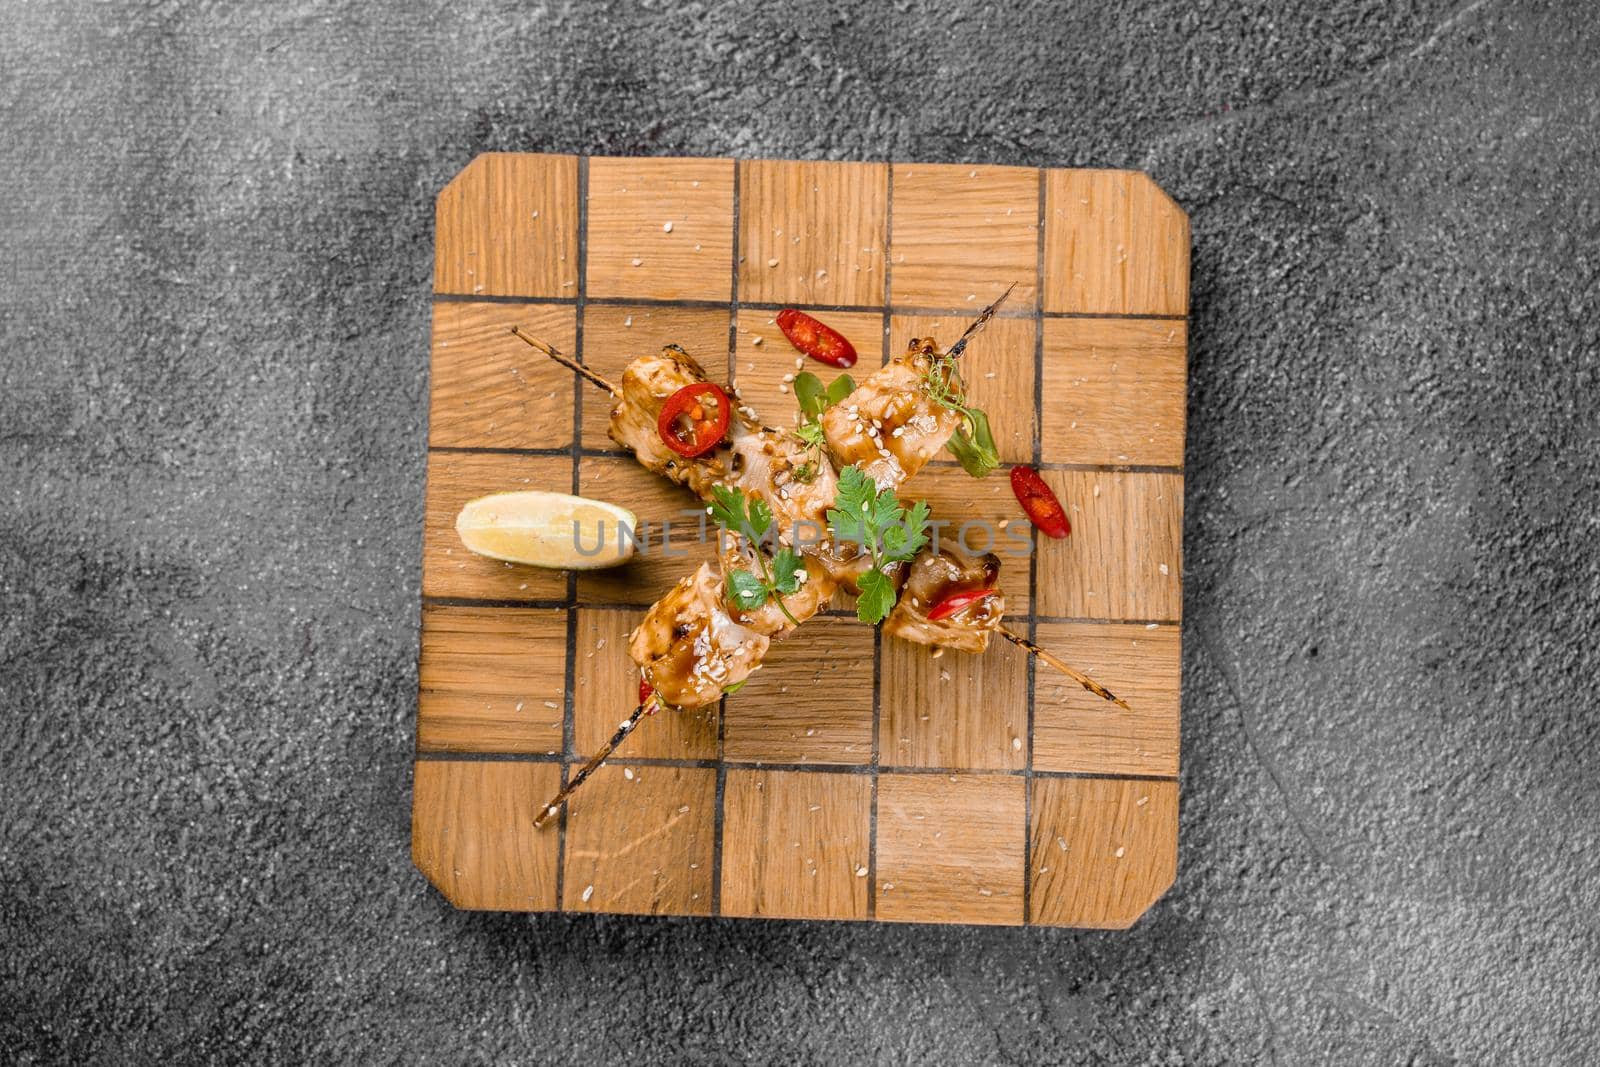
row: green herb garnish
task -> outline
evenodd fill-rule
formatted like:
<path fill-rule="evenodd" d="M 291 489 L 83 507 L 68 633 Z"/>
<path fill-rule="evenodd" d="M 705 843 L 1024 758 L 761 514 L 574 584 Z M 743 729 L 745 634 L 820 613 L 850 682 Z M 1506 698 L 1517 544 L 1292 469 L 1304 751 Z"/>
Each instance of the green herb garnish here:
<path fill-rule="evenodd" d="M 855 390 L 855 383 L 848 374 L 841 374 L 825 387 L 817 376 L 809 372 L 801 372 L 794 377 L 793 387 L 801 415 L 801 421 L 794 431 L 795 435 L 811 449 L 818 450 L 826 444 L 826 437 L 820 420 L 824 411 L 848 397 Z M 816 474 L 813 467 L 812 478 Z"/>
<path fill-rule="evenodd" d="M 896 590 L 886 568 L 897 562 L 909 562 L 928 541 L 929 506 L 921 500 L 908 509 L 900 503 L 891 489 L 878 490 L 874 482 L 857 467 L 849 466 L 840 473 L 835 504 L 826 514 L 832 536 L 837 540 L 858 544 L 871 558 L 872 568 L 858 579 L 857 615 L 861 621 L 875 625 L 884 619 L 896 603 Z"/>
<path fill-rule="evenodd" d="M 970 476 L 983 479 L 999 465 L 998 453 L 985 412 L 969 403 L 956 363 L 957 355 L 953 353 L 936 354 L 923 380 L 923 390 L 937 404 L 959 415 L 962 421 L 945 445 Z"/>
<path fill-rule="evenodd" d="M 768 505 L 758 497 L 747 497 L 740 489 L 718 485 L 713 487 L 713 500 L 709 509 L 713 519 L 724 529 L 747 539 L 752 545 L 757 571 L 735 567 L 727 573 L 726 586 L 729 599 L 741 611 L 754 611 L 771 599 L 794 625 L 800 624 L 783 602 L 782 597 L 797 592 L 807 571 L 800 554 L 790 547 L 780 547 L 769 559 L 764 547 L 770 537 L 775 538 L 774 518 Z"/>

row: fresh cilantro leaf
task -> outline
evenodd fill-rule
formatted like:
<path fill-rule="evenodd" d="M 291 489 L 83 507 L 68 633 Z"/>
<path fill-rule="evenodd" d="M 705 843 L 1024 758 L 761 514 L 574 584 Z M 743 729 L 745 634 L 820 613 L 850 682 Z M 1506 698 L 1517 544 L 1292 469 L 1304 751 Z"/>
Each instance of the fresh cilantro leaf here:
<path fill-rule="evenodd" d="M 819 378 L 813 373 L 807 371 L 796 374 L 792 384 L 795 397 L 804 421 L 811 422 L 818 418 L 828 405 L 827 391 Z"/>
<path fill-rule="evenodd" d="M 928 544 L 928 536 L 930 509 L 926 501 L 917 501 L 907 513 L 904 526 L 907 538 L 902 555 L 897 558 L 903 561 L 909 561 Z"/>
<path fill-rule="evenodd" d="M 741 531 L 754 541 L 759 542 L 763 540 L 773 525 L 773 514 L 764 500 L 759 497 L 749 497 L 746 501 L 747 513 L 749 524 L 746 530 Z"/>
<path fill-rule="evenodd" d="M 826 406 L 832 406 L 841 402 L 855 390 L 856 384 L 849 374 L 841 374 L 830 383 L 825 392 Z"/>
<path fill-rule="evenodd" d="M 728 572 L 727 583 L 730 597 L 736 607 L 743 611 L 755 610 L 763 605 L 768 597 L 768 589 L 761 579 L 750 571 L 742 569 L 735 569 Z"/>
<path fill-rule="evenodd" d="M 724 528 L 734 532 L 740 532 L 749 525 L 746 514 L 744 494 L 739 489 L 715 484 L 712 488 L 713 498 L 709 510 L 714 521 Z"/>
<path fill-rule="evenodd" d="M 996 469 L 999 463 L 998 451 L 990 429 L 986 414 L 980 409 L 968 407 L 964 411 L 966 421 L 971 427 L 970 433 L 966 424 L 958 428 L 946 443 L 946 447 L 958 460 L 969 475 L 978 478 L 985 477 Z"/>
<path fill-rule="evenodd" d="M 823 446 L 826 442 L 825 432 L 819 422 L 804 422 L 794 430 L 795 435 L 804 443 L 810 447 L 816 448 Z"/>
<path fill-rule="evenodd" d="M 930 507 L 921 500 L 908 509 L 901 504 L 891 489 L 879 489 L 859 468 L 847 467 L 841 473 L 834 507 L 826 513 L 834 538 L 859 544 L 871 558 L 872 568 L 858 579 L 858 617 L 864 621 L 875 624 L 883 619 L 896 601 L 896 590 L 886 570 L 891 564 L 912 560 L 928 540 Z"/>
<path fill-rule="evenodd" d="M 835 506 L 858 517 L 862 516 L 865 508 L 874 498 L 876 491 L 875 483 L 858 467 L 852 465 L 846 467 L 840 472 Z"/>
<path fill-rule="evenodd" d="M 882 556 L 885 561 L 910 562 L 927 542 L 929 510 L 927 503 L 919 501 L 899 520 L 882 529 Z"/>
<path fill-rule="evenodd" d="M 802 582 L 802 575 L 807 572 L 802 558 L 793 548 L 785 547 L 778 551 L 773 560 L 773 587 L 778 594 L 788 595 L 797 592 Z"/>
<path fill-rule="evenodd" d="M 813 482 L 818 472 L 816 464 L 808 461 L 794 468 L 792 473 L 794 480 L 803 484 L 809 484 Z"/>
<path fill-rule="evenodd" d="M 896 591 L 892 582 L 881 570 L 870 570 L 862 574 L 858 582 L 859 594 L 856 607 L 859 620 L 875 626 L 885 618 L 896 602 Z"/>
<path fill-rule="evenodd" d="M 840 473 L 836 492 L 835 507 L 826 511 L 826 518 L 833 536 L 837 539 L 866 546 L 868 522 L 867 510 L 875 498 L 875 484 L 856 466 L 847 466 Z"/>

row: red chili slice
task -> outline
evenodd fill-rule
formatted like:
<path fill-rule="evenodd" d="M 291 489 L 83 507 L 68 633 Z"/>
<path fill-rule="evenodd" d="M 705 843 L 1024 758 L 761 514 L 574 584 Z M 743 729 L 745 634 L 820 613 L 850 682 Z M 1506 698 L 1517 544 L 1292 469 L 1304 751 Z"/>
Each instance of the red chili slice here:
<path fill-rule="evenodd" d="M 642 705 L 654 694 L 654 689 L 650 682 L 641 675 L 638 688 L 638 703 Z"/>
<path fill-rule="evenodd" d="M 1035 469 L 1025 466 L 1016 466 L 1011 469 L 1011 483 L 1015 496 L 1034 526 L 1051 538 L 1059 539 L 1067 537 L 1071 531 L 1070 522 L 1058 498 Z"/>
<path fill-rule="evenodd" d="M 695 458 L 708 452 L 720 442 L 726 434 L 730 419 L 731 403 L 725 391 L 714 383 L 703 382 L 683 387 L 666 399 L 658 419 L 658 431 L 664 443 L 675 452 L 687 458 Z"/>
<path fill-rule="evenodd" d="M 956 593 L 942 599 L 929 609 L 926 616 L 929 621 L 937 621 L 950 617 L 963 609 L 989 597 L 996 591 L 992 587 Z"/>
<path fill-rule="evenodd" d="M 837 331 L 809 315 L 794 309 L 783 309 L 776 315 L 777 324 L 788 340 L 798 351 L 830 366 L 848 369 L 857 362 L 857 354 L 851 342 Z"/>

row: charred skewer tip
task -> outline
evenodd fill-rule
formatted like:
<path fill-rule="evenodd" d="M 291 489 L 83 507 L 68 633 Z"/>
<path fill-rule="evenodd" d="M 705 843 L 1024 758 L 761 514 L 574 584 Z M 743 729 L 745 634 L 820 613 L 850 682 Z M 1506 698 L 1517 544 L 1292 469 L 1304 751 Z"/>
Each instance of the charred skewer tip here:
<path fill-rule="evenodd" d="M 968 341 L 983 329 L 994 315 L 999 306 L 1010 296 L 1018 283 L 1013 282 L 996 300 L 984 308 L 945 355 L 952 358 L 958 357 L 963 353 Z"/>
<path fill-rule="evenodd" d="M 645 714 L 659 707 L 658 699 L 653 693 L 648 699 L 638 705 L 628 719 L 623 721 L 615 733 L 554 797 L 539 809 L 533 820 L 534 828 L 540 829 L 557 814 L 570 797 L 612 754 Z"/>
<path fill-rule="evenodd" d="M 1099 683 L 1028 639 L 1003 627 L 998 627 L 997 632 L 1029 653 L 1076 681 L 1085 689 L 1103 699 L 1109 701 L 1126 710 L 1132 710 L 1129 704 L 1116 696 Z"/>
<path fill-rule="evenodd" d="M 595 384 L 615 396 L 621 396 L 621 390 L 607 379 L 573 359 L 566 356 L 547 343 L 523 331 L 520 326 L 512 326 L 509 331 L 525 343 Z"/>

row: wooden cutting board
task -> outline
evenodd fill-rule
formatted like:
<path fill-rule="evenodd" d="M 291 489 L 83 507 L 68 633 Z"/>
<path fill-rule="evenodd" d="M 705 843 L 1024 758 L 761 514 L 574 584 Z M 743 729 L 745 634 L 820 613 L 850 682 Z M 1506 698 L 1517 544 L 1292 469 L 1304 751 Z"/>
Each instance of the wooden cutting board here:
<path fill-rule="evenodd" d="M 477 157 L 438 197 L 413 846 L 415 864 L 459 908 L 1128 927 L 1173 883 L 1176 866 L 1182 526 L 1189 238 L 1187 216 L 1142 173 L 960 166 L 490 154 Z M 1130 700 L 1132 712 L 1102 702 L 1000 640 L 982 657 L 931 654 L 857 623 L 843 599 L 770 652 L 766 667 L 722 707 L 650 717 L 574 800 L 558 825 L 535 831 L 532 814 L 634 707 L 637 680 L 624 640 L 650 603 L 709 553 L 691 537 L 622 569 L 576 576 L 497 563 L 466 552 L 452 528 L 465 500 L 496 491 L 539 487 L 607 498 L 659 523 L 696 506 L 690 495 L 641 469 L 605 436 L 609 399 L 508 335 L 518 323 L 615 379 L 629 359 L 675 341 L 735 384 L 769 424 L 789 425 L 795 405 L 782 382 L 796 358 L 772 320 L 780 307 L 805 307 L 850 337 L 867 365 L 928 334 L 948 345 L 977 311 L 1014 281 L 1017 291 L 967 355 L 971 394 L 990 414 L 1005 460 L 1038 464 L 1070 512 L 1072 536 L 1004 560 L 1010 622 Z M 1004 473 L 976 482 L 947 459 L 925 469 L 901 491 L 951 520 L 1021 521 Z"/>

